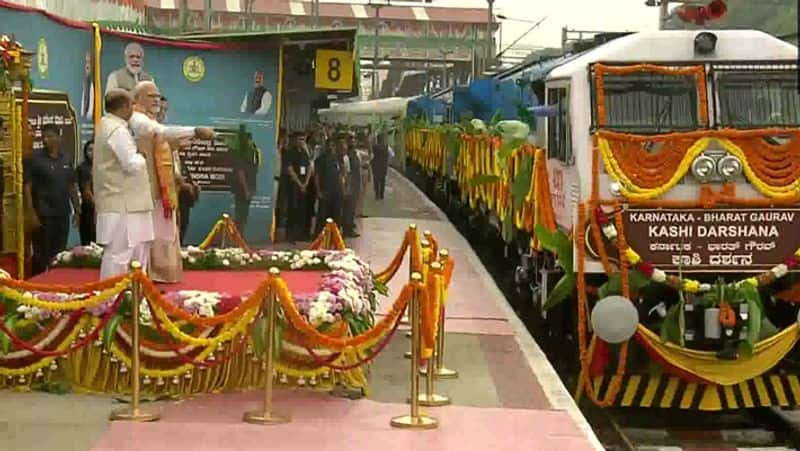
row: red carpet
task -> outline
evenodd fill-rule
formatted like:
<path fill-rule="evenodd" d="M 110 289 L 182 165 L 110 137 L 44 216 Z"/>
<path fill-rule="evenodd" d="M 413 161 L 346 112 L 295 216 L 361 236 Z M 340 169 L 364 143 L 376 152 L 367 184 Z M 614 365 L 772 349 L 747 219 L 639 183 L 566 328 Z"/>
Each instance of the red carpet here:
<path fill-rule="evenodd" d="M 196 290 L 222 292 L 237 294 L 254 290 L 267 274 L 263 271 L 185 271 L 183 281 L 176 284 L 158 284 L 165 291 Z M 41 283 L 64 284 L 80 284 L 99 280 L 99 270 L 92 269 L 57 268 L 30 279 L 32 281 Z M 292 293 L 299 294 L 313 293 L 317 291 L 321 282 L 322 271 L 285 271 L 280 274 L 287 283 Z"/>

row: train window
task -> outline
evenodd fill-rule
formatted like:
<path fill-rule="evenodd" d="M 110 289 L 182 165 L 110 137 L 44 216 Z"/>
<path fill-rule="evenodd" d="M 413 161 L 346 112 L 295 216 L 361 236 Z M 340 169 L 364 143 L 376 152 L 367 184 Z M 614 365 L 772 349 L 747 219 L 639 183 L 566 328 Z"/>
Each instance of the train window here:
<path fill-rule="evenodd" d="M 721 126 L 740 128 L 750 128 L 792 126 L 800 125 L 800 95 L 797 74 L 789 71 L 777 72 L 721 72 L 717 73 L 719 120 Z"/>
<path fill-rule="evenodd" d="M 547 101 L 548 105 L 556 106 L 556 113 L 547 117 L 547 145 L 549 158 L 556 158 L 565 163 L 570 164 L 572 159 L 572 152 L 569 133 L 569 123 L 568 90 L 565 88 L 548 88 Z"/>
<path fill-rule="evenodd" d="M 652 73 L 635 73 L 631 74 L 606 74 L 603 78 L 604 104 L 606 117 L 604 128 L 620 131 L 644 134 L 698 129 L 700 125 L 698 110 L 697 82 L 694 76 L 690 75 L 683 76 Z"/>

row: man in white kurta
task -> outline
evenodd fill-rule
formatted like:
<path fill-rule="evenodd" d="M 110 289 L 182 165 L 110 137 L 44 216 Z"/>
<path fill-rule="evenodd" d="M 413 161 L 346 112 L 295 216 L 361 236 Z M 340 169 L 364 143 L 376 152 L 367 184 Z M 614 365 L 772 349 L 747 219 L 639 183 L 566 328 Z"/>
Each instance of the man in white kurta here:
<path fill-rule="evenodd" d="M 157 162 L 154 154 L 157 141 L 172 143 L 194 138 L 213 139 L 215 134 L 211 129 L 199 127 L 171 127 L 160 124 L 156 121 L 161 107 L 161 93 L 153 82 L 140 82 L 134 90 L 134 111 L 129 122 L 139 149 L 147 161 L 150 180 L 151 193 L 154 204 L 152 215 L 155 239 L 151 254 L 151 279 L 160 282 L 172 283 L 179 282 L 181 277 L 182 263 L 180 256 L 180 240 L 178 234 L 177 207 L 166 213 L 162 207 L 162 193 L 159 184 Z M 162 167 L 171 167 L 172 173 L 169 179 L 175 181 L 181 179 L 180 166 L 175 163 L 174 151 L 171 159 L 162 163 Z M 174 185 L 168 189 L 177 189 Z"/>
<path fill-rule="evenodd" d="M 133 100 L 125 90 L 111 88 L 105 96 L 106 115 L 102 117 L 95 133 L 95 145 L 92 169 L 97 217 L 97 242 L 104 247 L 100 277 L 103 279 L 128 272 L 131 261 L 139 261 L 146 272 L 150 256 L 150 246 L 154 238 L 154 232 L 152 219 L 153 203 L 149 192 L 141 188 L 150 184 L 144 157 L 138 153 L 136 144 L 127 123 L 133 113 Z"/>

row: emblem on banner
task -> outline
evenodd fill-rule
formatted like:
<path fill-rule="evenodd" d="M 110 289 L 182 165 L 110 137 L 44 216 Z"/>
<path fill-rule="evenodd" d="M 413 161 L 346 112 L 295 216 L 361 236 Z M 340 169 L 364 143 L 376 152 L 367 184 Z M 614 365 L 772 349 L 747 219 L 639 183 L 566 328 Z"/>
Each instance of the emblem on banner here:
<path fill-rule="evenodd" d="M 203 59 L 198 56 L 189 56 L 184 60 L 183 67 L 183 72 L 185 77 L 189 82 L 196 83 L 202 80 L 205 74 L 205 67 Z"/>

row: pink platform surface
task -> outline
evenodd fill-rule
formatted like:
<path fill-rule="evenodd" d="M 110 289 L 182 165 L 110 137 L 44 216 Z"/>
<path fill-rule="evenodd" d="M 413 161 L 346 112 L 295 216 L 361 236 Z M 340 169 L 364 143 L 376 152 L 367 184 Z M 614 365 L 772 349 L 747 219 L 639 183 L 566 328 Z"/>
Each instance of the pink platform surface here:
<path fill-rule="evenodd" d="M 494 334 L 513 335 L 513 330 L 509 324 L 507 316 L 498 306 L 490 287 L 493 282 L 481 268 L 473 267 L 466 253 L 467 242 L 447 221 L 417 221 L 419 231 L 430 230 L 435 236 L 441 247 L 448 249 L 455 260 L 454 274 L 448 294 L 448 303 L 446 307 L 447 331 L 452 332 L 482 334 Z M 410 221 L 406 219 L 384 218 L 369 218 L 361 221 L 362 238 L 348 242 L 359 255 L 367 261 L 376 272 L 384 269 L 389 263 L 402 242 L 402 234 Z M 383 300 L 379 310 L 386 313 L 403 285 L 408 279 L 408 263 L 407 258 L 394 278 L 389 284 L 391 295 Z"/>
<path fill-rule="evenodd" d="M 394 430 L 388 423 L 392 417 L 409 413 L 408 405 L 384 404 L 368 400 L 350 401 L 323 394 L 279 391 L 274 402 L 277 412 L 290 414 L 292 421 L 288 424 L 268 426 L 249 425 L 241 421 L 243 412 L 260 408 L 260 393 L 207 395 L 178 404 L 166 405 L 162 411 L 162 421 L 148 424 L 128 423 L 114 423 L 92 450 L 136 451 L 160 449 L 174 451 L 211 451 L 230 450 L 244 451 L 265 449 L 331 451 L 395 450 L 399 451 L 418 450 L 473 450 L 580 451 L 592 449 L 591 444 L 578 431 L 577 427 L 565 412 L 548 410 L 479 408 L 452 406 L 427 410 L 428 414 L 437 417 L 440 423 L 438 429 L 427 431 Z"/>

